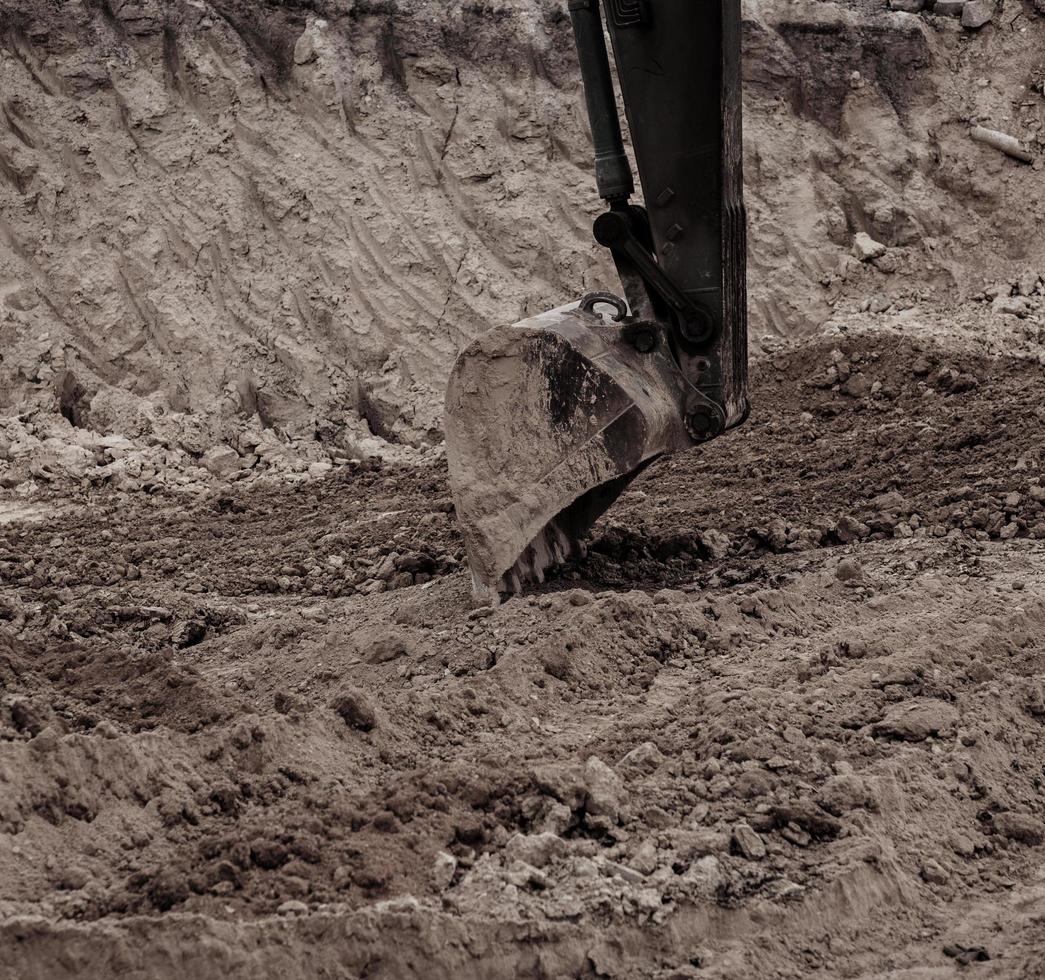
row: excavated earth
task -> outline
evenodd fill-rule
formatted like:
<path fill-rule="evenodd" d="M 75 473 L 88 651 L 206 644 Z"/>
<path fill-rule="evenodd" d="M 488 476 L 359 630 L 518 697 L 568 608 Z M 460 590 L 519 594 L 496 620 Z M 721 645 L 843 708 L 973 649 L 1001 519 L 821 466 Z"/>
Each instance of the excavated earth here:
<path fill-rule="evenodd" d="M 648 473 L 595 534 L 590 558 L 533 595 L 474 609 L 441 469 L 351 465 L 303 487 L 217 493 L 192 503 L 166 495 L 42 494 L 0 531 L 6 602 L 1 640 L 6 725 L 0 758 L 5 976 L 170 976 L 948 976 L 954 964 L 943 951 L 986 949 L 985 976 L 1040 977 L 1045 889 L 1040 863 L 1045 762 L 1045 495 L 1038 358 L 973 354 L 906 332 L 864 332 L 784 349 L 756 364 L 756 416 L 747 429 Z M 878 387 L 874 396 L 852 397 L 830 382 L 838 367 Z M 391 568 L 377 592 L 356 584 L 377 559 Z"/>
<path fill-rule="evenodd" d="M 745 4 L 754 356 L 751 422 L 703 449 L 654 464 L 592 531 L 589 554 L 531 593 L 493 607 L 474 604 L 440 449 L 439 395 L 453 354 L 486 324 L 555 305 L 609 277 L 585 230 L 595 206 L 568 35 L 557 3 L 77 2 L 0 7 L 0 386 L 0 980 L 224 978 L 856 978 L 1045 977 L 1045 306 L 1042 171 L 968 139 L 973 122 L 1008 131 L 1039 155 L 1045 21 L 1032 4 L 1005 0 L 978 30 L 943 15 L 894 13 L 874 2 Z M 858 231 L 881 243 L 874 257 L 853 248 Z"/>

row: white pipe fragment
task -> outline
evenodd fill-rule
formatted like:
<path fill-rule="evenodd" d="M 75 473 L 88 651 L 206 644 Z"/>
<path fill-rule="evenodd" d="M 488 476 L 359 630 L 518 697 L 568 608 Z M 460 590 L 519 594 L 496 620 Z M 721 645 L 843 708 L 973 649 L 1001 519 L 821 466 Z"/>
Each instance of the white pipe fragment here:
<path fill-rule="evenodd" d="M 992 147 L 1016 159 L 1026 163 L 1033 163 L 1034 155 L 1022 147 L 1018 139 L 1002 132 L 977 126 L 971 129 L 970 134 L 973 139 L 984 144 Z"/>

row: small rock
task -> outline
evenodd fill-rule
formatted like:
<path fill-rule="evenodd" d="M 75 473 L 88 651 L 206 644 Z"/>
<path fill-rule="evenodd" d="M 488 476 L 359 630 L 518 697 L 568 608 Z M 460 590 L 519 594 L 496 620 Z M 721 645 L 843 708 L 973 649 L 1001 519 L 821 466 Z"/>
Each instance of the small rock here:
<path fill-rule="evenodd" d="M 280 904 L 277 908 L 277 914 L 283 915 L 308 914 L 308 907 L 303 901 L 297 900 L 289 900 Z"/>
<path fill-rule="evenodd" d="M 629 866 L 644 875 L 651 875 L 659 865 L 659 852 L 653 840 L 646 839 L 629 861 Z"/>
<path fill-rule="evenodd" d="M 551 800 L 545 807 L 541 817 L 534 825 L 534 829 L 542 833 L 551 833 L 557 836 L 567 832 L 573 822 L 573 811 L 567 805 Z"/>
<path fill-rule="evenodd" d="M 754 799 L 767 796 L 772 792 L 772 782 L 764 772 L 756 770 L 741 773 L 734 782 L 733 791 L 740 799 Z"/>
<path fill-rule="evenodd" d="M 990 960 L 990 955 L 986 948 L 981 946 L 969 947 L 954 944 L 943 947 L 944 955 L 954 959 L 960 966 L 967 966 L 975 962 L 985 962 Z"/>
<path fill-rule="evenodd" d="M 963 7 L 961 25 L 967 29 L 974 30 L 982 28 L 993 18 L 996 8 L 996 0 L 970 0 Z"/>
<path fill-rule="evenodd" d="M 867 262 L 885 255 L 888 247 L 872 239 L 866 232 L 858 232 L 854 238 L 853 245 L 853 255 L 862 262 Z"/>
<path fill-rule="evenodd" d="M 56 752 L 59 746 L 59 738 L 58 734 L 53 727 L 47 726 L 30 740 L 28 744 L 31 751 L 42 755 Z"/>
<path fill-rule="evenodd" d="M 305 65 L 315 60 L 317 56 L 313 37 L 310 29 L 306 29 L 298 38 L 294 45 L 293 55 L 295 64 L 300 65 Z"/>
<path fill-rule="evenodd" d="M 701 858 L 693 864 L 685 874 L 685 880 L 699 894 L 707 898 L 712 898 L 717 895 L 724 881 L 724 876 L 721 863 L 717 857 L 711 855 Z"/>
<path fill-rule="evenodd" d="M 414 654 L 414 645 L 408 636 L 396 628 L 379 626 L 379 627 L 360 630 L 353 634 L 352 639 L 356 647 L 369 663 L 377 664 L 390 662 L 402 656 Z"/>
<path fill-rule="evenodd" d="M 433 863 L 432 872 L 432 879 L 437 890 L 443 891 L 451 885 L 457 869 L 457 859 L 445 852 L 440 852 Z"/>
<path fill-rule="evenodd" d="M 711 559 L 720 560 L 728 556 L 731 548 L 730 537 L 714 528 L 700 532 L 700 541 Z"/>
<path fill-rule="evenodd" d="M 852 810 L 862 808 L 872 809 L 875 801 L 867 783 L 860 777 L 854 774 L 845 774 L 831 777 L 825 783 L 816 798 L 816 802 L 826 811 L 836 816 L 840 816 Z"/>
<path fill-rule="evenodd" d="M 953 705 L 939 700 L 923 700 L 894 704 L 888 710 L 884 718 L 873 727 L 873 734 L 880 736 L 908 741 L 922 741 L 933 735 L 946 735 L 954 732 L 957 728 L 958 714 Z"/>
<path fill-rule="evenodd" d="M 598 863 L 603 871 L 614 877 L 618 877 L 631 884 L 638 884 L 642 883 L 644 876 L 641 872 L 629 867 L 605 858 L 597 858 Z"/>
<path fill-rule="evenodd" d="M 670 831 L 668 835 L 672 847 L 683 862 L 691 862 L 702 856 L 728 853 L 731 842 L 731 837 L 724 833 L 715 830 L 703 828 L 692 830 L 680 830 Z"/>
<path fill-rule="evenodd" d="M 879 314 L 884 313 L 892 307 L 892 300 L 883 294 L 879 293 L 871 297 L 869 301 L 868 311 L 874 314 Z"/>
<path fill-rule="evenodd" d="M 648 774 L 657 770 L 666 761 L 664 756 L 653 742 L 648 741 L 639 745 L 624 756 L 619 765 L 622 770 Z"/>
<path fill-rule="evenodd" d="M 838 581 L 844 582 L 857 581 L 862 580 L 864 574 L 862 564 L 855 558 L 843 558 L 838 564 L 835 571 L 835 575 Z"/>
<path fill-rule="evenodd" d="M 269 870 L 277 869 L 287 862 L 289 855 L 286 847 L 280 842 L 268 838 L 260 837 L 250 842 L 250 851 L 251 859 L 256 866 Z"/>
<path fill-rule="evenodd" d="M 90 880 L 91 876 L 88 871 L 81 867 L 73 865 L 65 868 L 60 873 L 56 883 L 58 888 L 66 890 L 78 890 L 84 888 Z"/>
<path fill-rule="evenodd" d="M 841 385 L 840 390 L 843 395 L 858 399 L 865 398 L 870 394 L 871 382 L 861 371 L 852 375 Z"/>
<path fill-rule="evenodd" d="M 921 877 L 928 883 L 941 885 L 946 884 L 949 879 L 949 873 L 939 863 L 932 859 L 928 859 L 924 862 L 921 872 Z"/>
<path fill-rule="evenodd" d="M 937 15 L 948 16 L 961 17 L 968 0 L 937 0 L 933 9 Z"/>
<path fill-rule="evenodd" d="M 1022 273 L 1017 282 L 1017 290 L 1021 296 L 1030 297 L 1036 292 L 1040 279 L 1037 273 L 1028 270 Z"/>
<path fill-rule="evenodd" d="M 802 833 L 814 838 L 823 840 L 836 838 L 843 829 L 842 823 L 827 813 L 819 806 L 809 801 L 802 801 L 797 803 L 772 807 L 770 814 L 776 826 L 785 830 L 785 837 L 789 825 L 794 825 Z M 793 839 L 794 835 L 788 839 Z"/>
<path fill-rule="evenodd" d="M 511 838 L 505 848 L 506 855 L 511 859 L 522 861 L 536 868 L 543 868 L 554 858 L 563 856 L 567 850 L 567 843 L 560 837 L 552 833 L 539 833 L 529 835 L 517 834 Z"/>
<path fill-rule="evenodd" d="M 889 252 L 873 260 L 874 267 L 880 271 L 887 274 L 895 274 L 900 269 L 900 260 L 896 254 Z"/>
<path fill-rule="evenodd" d="M 1027 298 L 1020 296 L 1013 297 L 1007 296 L 1000 296 L 992 302 L 992 311 L 998 314 L 1010 316 L 1019 319 L 1027 319 L 1034 311 L 1035 307 Z"/>
<path fill-rule="evenodd" d="M 910 13 L 919 13 L 924 9 L 926 0 L 890 0 L 889 5 L 891 10 Z"/>
<path fill-rule="evenodd" d="M 219 477 L 228 476 L 240 469 L 240 455 L 233 449 L 225 444 L 208 449 L 199 460 L 199 465 L 214 475 Z"/>
<path fill-rule="evenodd" d="M 27 733 L 31 736 L 36 736 L 47 726 L 49 713 L 25 698 L 16 698 L 10 704 L 10 711 L 13 725 L 17 731 Z"/>
<path fill-rule="evenodd" d="M 201 622 L 194 620 L 188 620 L 174 626 L 171 633 L 171 644 L 178 648 L 186 648 L 202 642 L 206 636 L 206 626 Z"/>
<path fill-rule="evenodd" d="M 378 563 L 377 563 L 370 573 L 371 577 L 379 581 L 384 582 L 391 581 L 397 572 L 395 564 L 397 556 L 392 554 L 386 556 Z"/>
<path fill-rule="evenodd" d="M 746 823 L 741 822 L 734 826 L 732 834 L 732 845 L 735 850 L 748 860 L 755 861 L 763 860 L 767 853 L 766 845 L 762 838 Z"/>
<path fill-rule="evenodd" d="M 597 757 L 593 756 L 587 760 L 584 773 L 587 796 L 587 814 L 598 817 L 605 817 L 614 822 L 619 820 L 627 794 L 623 781 L 619 775 Z"/>
<path fill-rule="evenodd" d="M 973 858 L 976 852 L 975 845 L 970 837 L 964 834 L 955 834 L 952 843 L 952 848 L 956 854 L 964 858 L 969 859 Z"/>
<path fill-rule="evenodd" d="M 932 371 L 934 366 L 933 362 L 923 355 L 916 359 L 911 369 L 913 374 L 917 377 L 927 377 Z"/>
<path fill-rule="evenodd" d="M 844 516 L 838 520 L 836 535 L 841 543 L 846 544 L 865 538 L 870 534 L 870 528 L 865 524 L 850 516 Z"/>
<path fill-rule="evenodd" d="M 1025 814 L 1010 812 L 994 814 L 993 823 L 995 831 L 1005 837 L 1032 846 L 1041 845 L 1045 839 L 1045 829 L 1041 821 Z"/>
<path fill-rule="evenodd" d="M 370 731 L 376 726 L 377 722 L 376 712 L 368 697 L 363 692 L 356 690 L 349 690 L 339 695 L 331 702 L 331 706 L 350 727 L 363 731 Z"/>
<path fill-rule="evenodd" d="M 396 558 L 395 563 L 396 569 L 401 572 L 407 572 L 412 574 L 423 573 L 432 574 L 436 569 L 436 561 L 431 555 L 421 552 L 408 552 Z"/>

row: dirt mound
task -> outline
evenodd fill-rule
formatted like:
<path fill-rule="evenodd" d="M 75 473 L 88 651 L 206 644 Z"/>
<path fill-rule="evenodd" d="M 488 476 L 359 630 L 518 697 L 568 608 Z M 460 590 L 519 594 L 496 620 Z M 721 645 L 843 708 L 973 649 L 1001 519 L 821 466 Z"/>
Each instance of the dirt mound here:
<path fill-rule="evenodd" d="M 597 530 L 591 557 L 534 596 L 475 610 L 441 470 L 349 465 L 302 487 L 223 492 L 190 507 L 165 494 L 76 502 L 56 493 L 46 524 L 11 523 L 3 531 L 3 793 L 5 969 L 19 976 L 167 976 L 190 967 L 193 975 L 496 976 L 833 976 L 927 964 L 937 969 L 983 946 L 1000 977 L 1030 975 L 1036 930 L 1024 911 L 1003 927 L 984 910 L 1039 901 L 1029 857 L 1045 836 L 1038 788 L 1045 759 L 1040 642 L 1045 617 L 1040 440 L 1021 422 L 1033 413 L 1042 370 L 1035 358 L 994 357 L 884 330 L 786 348 L 754 367 L 756 415 L 747 430 L 653 470 Z"/>

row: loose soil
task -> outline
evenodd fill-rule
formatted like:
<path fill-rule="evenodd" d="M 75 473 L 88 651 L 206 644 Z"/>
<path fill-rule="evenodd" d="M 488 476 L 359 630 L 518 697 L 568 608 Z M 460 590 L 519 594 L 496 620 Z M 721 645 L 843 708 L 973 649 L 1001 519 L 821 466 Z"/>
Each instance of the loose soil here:
<path fill-rule="evenodd" d="M 1043 933 L 1031 912 L 1045 896 L 1033 853 L 1042 841 L 1044 538 L 1043 442 L 1032 425 L 1042 370 L 1035 358 L 986 357 L 890 331 L 802 343 L 757 362 L 754 419 L 733 437 L 654 468 L 595 531 L 591 555 L 536 594 L 474 609 L 441 470 L 350 466 L 302 487 L 218 494 L 191 507 L 169 497 L 53 496 L 46 523 L 10 522 L 2 531 L 5 580 L 3 798 L 6 961 L 12 976 L 169 975 L 492 976 L 944 976 L 955 963 L 943 950 L 987 948 L 986 976 L 1034 976 Z M 355 584 L 359 559 L 402 568 L 367 596 Z M 868 381 L 864 398 L 839 391 L 838 371 Z"/>

